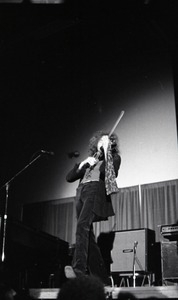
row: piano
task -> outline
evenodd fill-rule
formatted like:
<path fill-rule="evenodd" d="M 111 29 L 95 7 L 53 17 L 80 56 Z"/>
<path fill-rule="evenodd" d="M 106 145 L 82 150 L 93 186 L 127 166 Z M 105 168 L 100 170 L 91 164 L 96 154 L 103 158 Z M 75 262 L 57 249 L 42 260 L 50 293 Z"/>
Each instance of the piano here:
<path fill-rule="evenodd" d="M 9 218 L 8 217 L 5 249 L 5 259 L 3 268 L 1 268 L 1 275 L 2 277 L 6 276 L 10 282 L 12 286 L 16 287 L 16 289 L 43 288 L 59 288 L 65 280 L 64 270 L 64 266 L 70 263 L 69 250 L 69 246 L 68 242 L 44 232 L 35 229 L 25 225 L 23 222 L 17 221 Z M 0 238 L 2 251 L 2 227 L 1 229 L 1 234 Z"/>

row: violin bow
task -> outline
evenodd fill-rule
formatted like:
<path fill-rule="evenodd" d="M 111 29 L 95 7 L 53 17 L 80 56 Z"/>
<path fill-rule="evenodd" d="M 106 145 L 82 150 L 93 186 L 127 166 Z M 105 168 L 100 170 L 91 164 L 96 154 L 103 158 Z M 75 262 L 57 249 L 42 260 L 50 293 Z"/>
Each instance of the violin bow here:
<path fill-rule="evenodd" d="M 121 120 L 125 112 L 125 111 L 122 110 L 119 116 L 111 130 L 109 134 L 109 138 L 111 136 L 114 131 Z"/>

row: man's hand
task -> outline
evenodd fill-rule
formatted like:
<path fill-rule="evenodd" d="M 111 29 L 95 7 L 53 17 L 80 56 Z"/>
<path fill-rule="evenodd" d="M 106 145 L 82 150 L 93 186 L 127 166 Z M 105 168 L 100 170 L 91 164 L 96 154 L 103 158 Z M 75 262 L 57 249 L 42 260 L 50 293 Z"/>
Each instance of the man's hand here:
<path fill-rule="evenodd" d="M 99 151 L 102 147 L 104 151 L 105 161 L 107 158 L 107 152 L 108 146 L 110 142 L 109 136 L 107 135 L 103 135 L 105 136 L 101 136 L 103 137 L 99 140 L 98 145 L 98 149 Z"/>
<path fill-rule="evenodd" d="M 104 148 L 104 153 L 106 153 L 108 148 L 109 143 L 110 141 L 108 136 L 106 135 L 104 135 L 101 139 L 103 150 Z"/>
<path fill-rule="evenodd" d="M 79 168 L 80 170 L 85 164 L 89 164 L 90 166 L 94 166 L 97 162 L 96 158 L 95 158 L 91 156 L 89 156 L 89 157 L 85 159 L 85 160 L 80 163 Z"/>

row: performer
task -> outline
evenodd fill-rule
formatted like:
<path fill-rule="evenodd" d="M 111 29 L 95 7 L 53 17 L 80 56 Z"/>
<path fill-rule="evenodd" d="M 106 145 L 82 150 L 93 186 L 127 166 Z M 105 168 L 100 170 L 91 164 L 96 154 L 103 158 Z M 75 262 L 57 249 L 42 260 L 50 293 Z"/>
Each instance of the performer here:
<path fill-rule="evenodd" d="M 76 240 L 75 249 L 72 264 L 72 266 L 65 266 L 65 274 L 67 278 L 73 278 L 80 275 L 91 274 L 97 276 L 106 284 L 108 284 L 108 276 L 101 253 L 95 239 L 93 228 L 93 222 L 104 220 L 107 220 L 109 216 L 113 216 L 114 213 L 111 201 L 111 193 L 118 191 L 118 188 L 115 180 L 117 176 L 121 161 L 118 146 L 118 137 L 114 134 L 109 135 L 109 134 L 102 131 L 97 131 L 89 142 L 89 156 L 79 164 L 75 164 L 74 168 L 67 174 L 66 179 L 69 182 L 73 182 L 79 179 L 79 185 L 76 192 L 76 209 L 77 217 Z"/>

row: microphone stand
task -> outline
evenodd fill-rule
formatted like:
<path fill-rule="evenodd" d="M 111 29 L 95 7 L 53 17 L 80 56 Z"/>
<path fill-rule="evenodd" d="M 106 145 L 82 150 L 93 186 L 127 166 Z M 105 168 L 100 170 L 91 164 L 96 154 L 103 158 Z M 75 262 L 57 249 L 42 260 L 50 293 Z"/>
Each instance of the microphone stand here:
<path fill-rule="evenodd" d="M 4 262 L 5 260 L 5 248 L 6 242 L 7 224 L 7 215 L 8 205 L 9 191 L 10 185 L 12 181 L 29 167 L 37 160 L 41 157 L 43 153 L 42 152 L 28 164 L 17 173 L 8 181 L 0 188 L 1 191 L 4 188 L 6 188 L 5 206 L 4 210 L 3 223 L 3 229 L 2 244 L 1 257 L 1 261 Z"/>
<path fill-rule="evenodd" d="M 136 249 L 138 242 L 134 242 L 133 253 L 133 287 L 135 287 L 136 276 L 135 272 L 135 268 L 136 254 Z"/>

